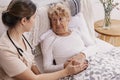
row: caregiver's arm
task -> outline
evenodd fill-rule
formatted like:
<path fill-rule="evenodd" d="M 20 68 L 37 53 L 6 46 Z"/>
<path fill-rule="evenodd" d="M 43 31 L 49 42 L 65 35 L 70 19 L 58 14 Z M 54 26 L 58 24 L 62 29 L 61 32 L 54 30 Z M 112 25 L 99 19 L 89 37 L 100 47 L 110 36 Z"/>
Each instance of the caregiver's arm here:
<path fill-rule="evenodd" d="M 40 72 L 37 67 L 36 65 L 32 65 L 31 69 L 34 73 L 35 74 L 37 75 L 41 73 Z"/>
<path fill-rule="evenodd" d="M 84 66 L 78 65 L 71 65 L 74 63 L 72 63 L 68 64 L 68 65 L 65 69 L 57 71 L 57 72 L 42 74 L 36 75 L 29 69 L 27 69 L 23 72 L 13 77 L 16 79 L 23 80 L 57 80 L 61 78 L 66 77 L 66 76 L 76 74 L 82 71 L 86 68 L 87 65 L 82 65 Z"/>
<path fill-rule="evenodd" d="M 24 63 L 19 59 L 17 55 L 13 54 L 9 51 L 7 50 L 8 51 L 4 50 L 0 50 L 0 64 L 2 68 L 8 76 L 15 78 L 15 80 L 56 80 L 63 77 L 74 74 L 78 74 L 77 73 L 82 71 L 83 70 L 79 68 L 83 67 L 79 65 L 72 65 L 72 63 L 69 64 L 65 69 L 57 71 L 58 72 L 49 73 L 45 74 L 41 74 L 37 75 L 33 73 L 31 69 L 28 68 L 25 64 L 26 63 Z"/>

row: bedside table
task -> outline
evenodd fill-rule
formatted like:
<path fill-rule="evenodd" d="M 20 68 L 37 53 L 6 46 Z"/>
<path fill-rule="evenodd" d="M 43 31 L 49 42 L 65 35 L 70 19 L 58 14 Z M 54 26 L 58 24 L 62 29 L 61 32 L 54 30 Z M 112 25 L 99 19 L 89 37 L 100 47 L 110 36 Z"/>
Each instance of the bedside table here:
<path fill-rule="evenodd" d="M 112 19 L 111 21 L 111 25 L 110 29 L 104 29 L 102 28 L 103 22 L 103 20 L 98 20 L 100 21 L 95 22 L 94 27 L 95 27 L 95 31 L 98 33 L 98 37 L 103 40 L 110 43 L 115 46 L 120 46 L 120 20 L 116 20 Z"/>

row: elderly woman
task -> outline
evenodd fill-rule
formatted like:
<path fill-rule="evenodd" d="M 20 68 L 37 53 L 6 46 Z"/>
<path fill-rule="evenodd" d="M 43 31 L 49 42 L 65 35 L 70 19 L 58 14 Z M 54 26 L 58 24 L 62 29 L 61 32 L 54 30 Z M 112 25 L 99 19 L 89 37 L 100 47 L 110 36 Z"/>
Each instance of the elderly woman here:
<path fill-rule="evenodd" d="M 85 69 L 83 72 L 73 76 L 64 78 L 66 80 L 75 80 L 73 79 L 80 80 L 115 80 L 120 79 L 120 71 L 116 71 L 120 69 L 120 65 L 118 61 L 120 60 L 120 59 L 114 59 L 120 54 L 110 53 L 112 54 L 106 53 L 99 53 L 99 54 L 95 52 L 96 50 L 94 42 L 91 41 L 93 40 L 85 40 L 85 37 L 87 36 L 81 36 L 80 32 L 76 29 L 72 29 L 68 28 L 68 26 L 70 19 L 70 14 L 69 9 L 65 6 L 61 4 L 53 4 L 49 9 L 48 14 L 50 21 L 51 25 L 51 29 L 49 32 L 49 33 L 42 42 L 42 46 L 41 44 L 43 55 L 44 71 L 47 72 L 52 72 L 60 70 L 66 67 L 66 65 L 70 62 L 74 60 L 78 60 L 81 65 L 84 64 L 88 64 L 86 60 L 87 58 L 89 61 L 89 65 L 86 71 Z M 53 64 L 54 60 L 56 64 L 56 65 Z"/>

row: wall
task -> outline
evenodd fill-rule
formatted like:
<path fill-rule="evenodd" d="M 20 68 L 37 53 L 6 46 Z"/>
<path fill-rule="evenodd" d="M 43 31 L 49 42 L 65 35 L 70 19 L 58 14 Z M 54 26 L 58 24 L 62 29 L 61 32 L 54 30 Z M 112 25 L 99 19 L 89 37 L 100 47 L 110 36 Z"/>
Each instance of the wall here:
<path fill-rule="evenodd" d="M 60 1 L 58 0 L 31 0 L 39 6 L 42 6 L 49 3 L 54 2 Z M 0 0 L 0 6 L 7 6 L 11 0 Z"/>
<path fill-rule="evenodd" d="M 94 20 L 96 21 L 104 18 L 104 12 L 103 7 L 99 0 L 90 0 L 92 1 L 92 5 L 94 14 Z M 119 19 L 120 21 L 120 10 L 118 10 L 115 8 L 114 8 L 111 13 L 111 18 L 114 19 Z M 114 0 L 115 2 L 119 2 L 120 3 L 120 0 Z M 118 6 L 116 6 L 120 8 L 120 5 Z"/>

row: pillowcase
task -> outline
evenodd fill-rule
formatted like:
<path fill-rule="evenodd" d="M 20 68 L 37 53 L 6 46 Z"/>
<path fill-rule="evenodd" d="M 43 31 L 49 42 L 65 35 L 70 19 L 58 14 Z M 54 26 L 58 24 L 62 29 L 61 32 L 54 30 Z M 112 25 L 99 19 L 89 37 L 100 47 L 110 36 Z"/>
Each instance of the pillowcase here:
<path fill-rule="evenodd" d="M 74 16 L 78 13 L 80 12 L 81 4 L 80 5 L 80 0 L 65 0 L 65 1 L 68 5 L 70 9 L 72 17 L 73 16 Z"/>
<path fill-rule="evenodd" d="M 39 40 L 40 36 L 50 28 L 50 23 L 49 22 L 48 15 L 47 10 L 48 12 L 48 6 L 44 6 L 44 7 L 37 8 L 36 19 L 35 20 L 35 24 L 32 29 L 30 33 L 29 31 L 29 37 L 28 38 L 30 42 L 33 46 L 35 46 L 39 44 Z"/>
<path fill-rule="evenodd" d="M 88 44 L 84 46 L 88 46 L 96 43 L 94 41 L 92 38 L 92 36 L 91 36 L 86 22 L 82 12 L 79 12 L 78 14 L 71 18 L 70 22 L 69 23 L 69 28 L 77 28 L 75 29 L 79 30 L 80 35 L 82 39 L 84 42 L 84 43 Z"/>

